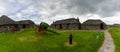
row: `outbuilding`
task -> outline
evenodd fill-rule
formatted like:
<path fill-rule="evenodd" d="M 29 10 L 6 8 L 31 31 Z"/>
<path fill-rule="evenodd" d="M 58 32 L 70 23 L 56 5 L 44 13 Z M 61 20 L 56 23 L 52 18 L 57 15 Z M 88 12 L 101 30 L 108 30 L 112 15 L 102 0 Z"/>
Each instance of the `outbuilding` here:
<path fill-rule="evenodd" d="M 82 23 L 81 28 L 83 30 L 102 30 L 107 29 L 106 25 L 103 21 L 99 20 L 90 19 Z"/>
<path fill-rule="evenodd" d="M 2 15 L 0 18 L 0 32 L 5 32 L 12 31 L 13 27 L 15 29 L 17 27 L 17 23 L 13 20 L 8 17 L 9 16 Z"/>
<path fill-rule="evenodd" d="M 53 22 L 53 24 L 51 26 L 52 28 L 62 30 L 77 30 L 81 29 L 81 22 L 80 24 L 79 19 L 71 18 L 68 19 L 60 20 Z"/>

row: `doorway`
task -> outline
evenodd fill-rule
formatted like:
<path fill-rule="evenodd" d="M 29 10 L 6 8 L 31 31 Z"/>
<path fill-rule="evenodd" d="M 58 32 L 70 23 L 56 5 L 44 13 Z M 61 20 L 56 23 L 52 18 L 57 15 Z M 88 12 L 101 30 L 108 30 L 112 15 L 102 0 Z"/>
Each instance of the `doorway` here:
<path fill-rule="evenodd" d="M 100 25 L 100 29 L 104 29 L 104 24 L 102 22 Z"/>
<path fill-rule="evenodd" d="M 60 29 L 62 29 L 62 24 L 60 24 Z"/>
<path fill-rule="evenodd" d="M 69 24 L 70 26 L 69 22 L 66 27 L 66 29 L 69 29 Z"/>
<path fill-rule="evenodd" d="M 26 25 L 24 23 L 23 28 L 26 28 Z"/>

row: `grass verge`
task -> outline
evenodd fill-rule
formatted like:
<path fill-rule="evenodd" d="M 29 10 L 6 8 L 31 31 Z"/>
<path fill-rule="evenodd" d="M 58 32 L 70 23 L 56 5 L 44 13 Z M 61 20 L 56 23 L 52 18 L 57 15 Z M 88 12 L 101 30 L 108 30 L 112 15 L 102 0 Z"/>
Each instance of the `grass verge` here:
<path fill-rule="evenodd" d="M 11 33 L 0 33 L 0 52 L 97 52 L 99 48 L 102 44 L 104 39 L 104 35 L 103 34 L 105 33 L 98 31 L 84 31 L 74 30 L 76 31 L 72 30 L 58 30 L 56 31 L 60 33 L 60 35 L 56 35 L 53 33 L 48 32 L 44 35 L 41 36 L 36 34 L 34 30 L 35 29 L 27 29 L 21 32 Z M 68 42 L 68 37 L 71 32 L 73 35 L 73 41 L 75 44 L 76 45 L 69 47 L 71 46 L 66 46 L 65 43 Z M 99 34 L 99 38 L 97 40 L 96 38 L 96 34 Z"/>
<path fill-rule="evenodd" d="M 111 33 L 111 34 L 114 40 L 115 46 L 115 50 L 116 52 L 120 52 L 120 28 L 113 28 L 108 31 Z"/>

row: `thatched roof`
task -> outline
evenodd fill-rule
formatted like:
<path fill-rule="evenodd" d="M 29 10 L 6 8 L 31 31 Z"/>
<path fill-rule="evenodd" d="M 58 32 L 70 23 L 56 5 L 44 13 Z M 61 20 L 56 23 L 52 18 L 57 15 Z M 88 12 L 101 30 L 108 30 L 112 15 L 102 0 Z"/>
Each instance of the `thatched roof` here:
<path fill-rule="evenodd" d="M 82 23 L 82 25 L 100 25 L 101 23 L 105 24 L 103 21 L 99 20 L 89 19 L 91 20 L 88 20 Z"/>
<path fill-rule="evenodd" d="M 16 22 L 8 17 L 9 16 L 2 15 L 0 18 L 0 25 L 12 24 L 16 24 Z"/>
<path fill-rule="evenodd" d="M 17 24 L 35 24 L 33 21 L 29 20 L 20 20 L 22 21 L 17 21 Z"/>
<path fill-rule="evenodd" d="M 70 23 L 68 24 L 76 23 L 80 24 L 79 19 L 71 18 L 69 19 L 60 20 L 52 23 L 55 24 L 67 24 Z"/>

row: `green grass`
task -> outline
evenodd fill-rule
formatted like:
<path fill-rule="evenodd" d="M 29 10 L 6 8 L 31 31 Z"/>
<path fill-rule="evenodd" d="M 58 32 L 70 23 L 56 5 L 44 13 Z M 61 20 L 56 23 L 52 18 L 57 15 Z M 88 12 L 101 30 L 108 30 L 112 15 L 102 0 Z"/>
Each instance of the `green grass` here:
<path fill-rule="evenodd" d="M 59 31 L 60 35 L 56 35 L 52 33 L 48 32 L 44 35 L 41 36 L 36 34 L 34 31 L 34 29 L 28 29 L 21 32 L 11 33 L 0 33 L 0 52 L 97 52 L 97 51 L 102 44 L 103 40 L 104 40 L 104 36 L 102 35 L 105 33 L 98 31 L 81 31 L 75 30 L 77 31 L 69 30 L 60 30 L 62 31 L 57 30 L 58 33 Z M 68 37 L 69 33 L 72 33 L 73 35 L 73 42 L 75 42 L 75 45 L 71 47 L 70 46 L 66 46 L 65 43 L 68 42 Z M 97 40 L 96 38 L 96 34 L 99 34 L 99 38 Z"/>
<path fill-rule="evenodd" d="M 114 40 L 116 50 L 114 51 L 119 52 L 120 52 L 120 28 L 113 28 L 108 31 L 111 33 L 111 34 Z"/>

